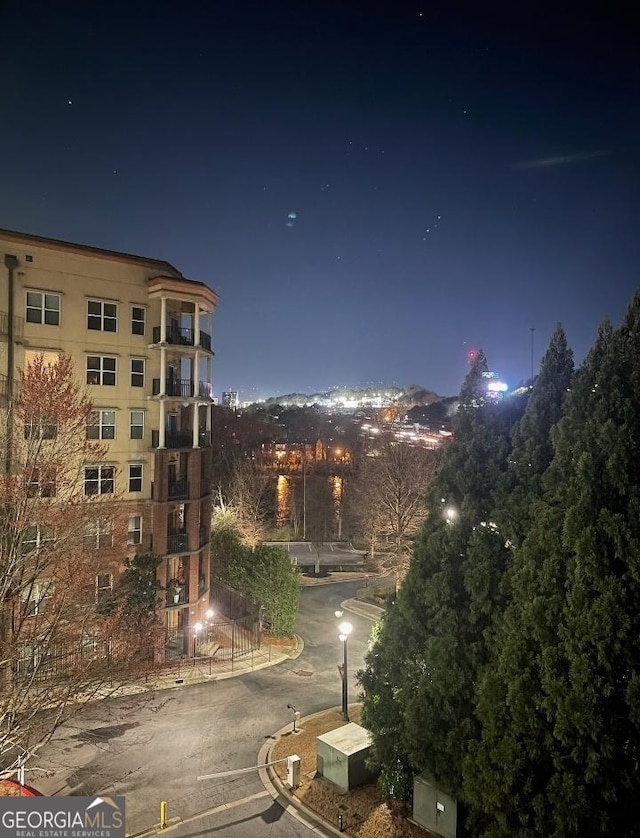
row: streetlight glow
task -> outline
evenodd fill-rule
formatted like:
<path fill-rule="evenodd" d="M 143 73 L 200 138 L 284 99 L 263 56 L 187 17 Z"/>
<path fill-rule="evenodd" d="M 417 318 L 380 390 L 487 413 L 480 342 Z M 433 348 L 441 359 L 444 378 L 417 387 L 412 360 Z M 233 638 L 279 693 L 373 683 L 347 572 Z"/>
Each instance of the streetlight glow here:
<path fill-rule="evenodd" d="M 345 638 L 349 636 L 353 629 L 352 624 L 348 622 L 344 622 L 340 624 L 339 629 L 341 635 L 341 639 L 342 639 L 343 634 Z"/>

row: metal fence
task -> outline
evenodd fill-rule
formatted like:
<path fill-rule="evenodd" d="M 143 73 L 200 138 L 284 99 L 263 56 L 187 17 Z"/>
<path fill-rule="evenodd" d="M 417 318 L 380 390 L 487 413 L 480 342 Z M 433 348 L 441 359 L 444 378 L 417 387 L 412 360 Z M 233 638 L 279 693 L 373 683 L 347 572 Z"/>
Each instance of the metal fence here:
<path fill-rule="evenodd" d="M 216 580 L 212 585 L 210 601 L 214 616 L 196 629 L 195 625 L 180 629 L 169 629 L 157 639 L 149 641 L 148 647 L 140 646 L 133 650 L 122 644 L 115 644 L 112 638 L 96 635 L 88 635 L 55 644 L 34 642 L 23 644 L 13 667 L 13 679 L 45 682 L 71 678 L 93 670 L 96 675 L 118 671 L 122 675 L 124 665 L 133 667 L 132 676 L 136 666 L 161 672 L 163 667 L 211 665 L 215 663 L 233 662 L 260 649 L 262 637 L 261 607 L 245 595 Z"/>

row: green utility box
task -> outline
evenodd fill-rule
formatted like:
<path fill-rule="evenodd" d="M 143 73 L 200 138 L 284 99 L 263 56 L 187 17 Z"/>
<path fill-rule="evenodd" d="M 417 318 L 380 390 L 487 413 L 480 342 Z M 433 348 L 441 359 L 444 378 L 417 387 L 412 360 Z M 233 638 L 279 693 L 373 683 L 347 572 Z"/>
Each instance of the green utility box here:
<path fill-rule="evenodd" d="M 414 778 L 413 799 L 413 820 L 433 833 L 444 838 L 456 838 L 457 822 L 457 801 L 440 786 L 429 772 L 425 772 Z"/>
<path fill-rule="evenodd" d="M 378 773 L 366 767 L 365 761 L 370 755 L 371 743 L 369 731 L 355 723 L 349 723 L 316 738 L 317 761 L 317 773 L 333 783 L 344 792 L 375 781 Z"/>

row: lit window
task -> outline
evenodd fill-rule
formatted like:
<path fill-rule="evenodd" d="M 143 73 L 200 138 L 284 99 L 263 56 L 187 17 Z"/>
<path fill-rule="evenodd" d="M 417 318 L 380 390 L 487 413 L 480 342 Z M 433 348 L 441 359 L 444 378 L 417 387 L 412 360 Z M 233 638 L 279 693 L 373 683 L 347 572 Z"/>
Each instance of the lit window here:
<path fill-rule="evenodd" d="M 115 467 L 111 466 L 99 465 L 100 466 L 86 467 L 84 470 L 84 495 L 93 495 L 112 494 L 114 491 Z"/>
<path fill-rule="evenodd" d="M 129 516 L 128 523 L 128 532 L 127 543 L 130 545 L 140 545 L 142 540 L 141 535 L 142 520 L 140 515 Z"/>
<path fill-rule="evenodd" d="M 129 464 L 129 492 L 141 492 L 143 487 L 143 464 Z"/>
<path fill-rule="evenodd" d="M 60 296 L 57 294 L 50 294 L 39 292 L 27 291 L 26 298 L 26 318 L 27 322 L 48 325 L 53 325 L 58 326 L 60 319 Z"/>
<path fill-rule="evenodd" d="M 107 410 L 97 410 L 91 412 L 86 429 L 86 439 L 96 439 L 115 440 L 116 415 L 115 411 Z"/>
<path fill-rule="evenodd" d="M 89 300 L 87 310 L 87 329 L 112 332 L 117 332 L 117 304 L 93 300 Z"/>
<path fill-rule="evenodd" d="M 144 435 L 144 411 L 130 411 L 130 439 L 143 439 Z"/>
<path fill-rule="evenodd" d="M 131 359 L 131 387 L 144 387 L 144 359 Z"/>
<path fill-rule="evenodd" d="M 132 311 L 131 328 L 132 334 L 141 335 L 145 335 L 145 321 L 146 311 L 144 307 L 132 306 Z"/>
<path fill-rule="evenodd" d="M 116 358 L 107 356 L 87 356 L 87 367 L 86 384 L 93 385 L 116 386 Z"/>

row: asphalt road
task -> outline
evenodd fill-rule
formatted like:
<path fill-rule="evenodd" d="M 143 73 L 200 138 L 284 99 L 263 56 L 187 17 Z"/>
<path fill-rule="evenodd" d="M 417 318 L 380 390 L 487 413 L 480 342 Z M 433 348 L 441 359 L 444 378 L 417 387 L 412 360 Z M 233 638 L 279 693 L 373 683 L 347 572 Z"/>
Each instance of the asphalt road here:
<path fill-rule="evenodd" d="M 343 658 L 334 612 L 342 601 L 353 596 L 361 580 L 302 588 L 297 631 L 306 644 L 301 656 L 275 666 L 229 679 L 104 701 L 89 706 L 68 725 L 58 731 L 54 739 L 40 755 L 39 767 L 47 772 L 46 780 L 38 771 L 30 771 L 27 779 L 46 793 L 126 795 L 127 834 L 136 835 L 152 829 L 159 821 L 159 801 L 167 800 L 169 819 L 180 818 L 180 823 L 162 832 L 191 837 L 215 834 L 228 838 L 259 838 L 266 836 L 311 836 L 315 833 L 275 803 L 265 790 L 256 771 L 232 777 L 197 782 L 197 776 L 257 765 L 258 750 L 272 734 L 291 721 L 290 702 L 305 716 L 340 704 L 340 680 L 337 666 Z M 346 615 L 354 627 L 349 642 L 349 695 L 352 702 L 357 696 L 353 675 L 362 662 L 371 630 L 371 621 L 354 613 Z"/>

